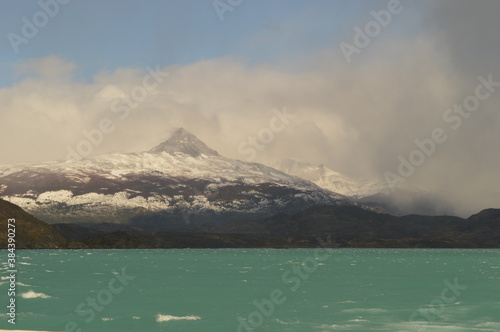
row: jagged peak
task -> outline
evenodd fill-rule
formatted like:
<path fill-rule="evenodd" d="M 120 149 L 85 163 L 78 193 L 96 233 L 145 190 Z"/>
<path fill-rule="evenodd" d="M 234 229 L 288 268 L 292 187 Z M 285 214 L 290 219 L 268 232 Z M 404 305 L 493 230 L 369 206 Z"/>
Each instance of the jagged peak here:
<path fill-rule="evenodd" d="M 182 127 L 181 127 L 174 131 L 174 132 L 167 141 L 175 141 L 193 139 L 197 139 L 197 137 L 186 130 Z"/>
<path fill-rule="evenodd" d="M 187 154 L 193 157 L 197 157 L 203 154 L 207 156 L 219 156 L 219 154 L 214 150 L 210 148 L 203 142 L 197 138 L 197 137 L 181 127 L 172 134 L 169 139 L 150 150 L 151 153 L 160 153 L 164 152 L 171 153 L 179 152 Z"/>

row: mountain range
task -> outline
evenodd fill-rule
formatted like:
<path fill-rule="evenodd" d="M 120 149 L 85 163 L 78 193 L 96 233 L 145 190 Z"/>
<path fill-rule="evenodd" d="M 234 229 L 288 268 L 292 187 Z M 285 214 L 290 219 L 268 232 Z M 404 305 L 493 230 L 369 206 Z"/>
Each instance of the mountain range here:
<path fill-rule="evenodd" d="M 297 176 L 310 181 L 324 189 L 341 194 L 347 197 L 352 201 L 380 212 L 384 212 L 400 216 L 411 214 L 438 215 L 454 215 L 454 210 L 451 204 L 435 194 L 411 185 L 398 186 L 391 190 L 384 184 L 377 181 L 350 177 L 335 171 L 324 165 L 317 165 L 288 158 L 274 163 L 272 166 L 288 174 Z"/>
<path fill-rule="evenodd" d="M 319 165 L 303 162 L 294 159 L 288 158 L 274 163 L 272 166 L 286 173 L 292 175 L 311 181 L 320 187 L 343 195 L 354 199 L 366 197 L 379 193 L 388 192 L 387 186 L 379 182 L 362 179 L 357 179 L 344 175 L 329 168 L 323 164 Z"/>
<path fill-rule="evenodd" d="M 433 209 L 432 196 L 421 190 L 411 191 L 407 189 L 388 193 L 383 185 L 374 181 L 352 179 L 321 165 L 316 165 L 288 159 L 271 166 L 226 158 L 180 127 L 170 138 L 148 151 L 136 153 L 113 153 L 90 158 L 48 162 L 33 164 L 0 165 L 0 203 L 2 222 L 15 215 L 21 219 L 19 225 L 21 248 L 173 248 L 196 247 L 309 247 L 317 245 L 316 237 L 330 235 L 340 247 L 498 247 L 500 243 L 500 210 L 485 210 L 467 219 L 446 215 Z M 413 209 L 422 214 L 429 212 L 438 216 L 426 216 L 405 212 Z"/>
<path fill-rule="evenodd" d="M 191 223 L 210 220 L 253 219 L 272 215 L 276 213 L 294 213 L 315 205 L 349 205 L 354 203 L 344 196 L 323 188 L 309 181 L 261 164 L 241 161 L 223 157 L 181 127 L 169 139 L 148 151 L 137 153 L 113 153 L 86 159 L 77 159 L 36 164 L 20 164 L 0 166 L 0 197 L 18 205 L 35 216 L 50 223 L 93 223 L 138 224 L 142 226 L 171 230 L 182 228 Z"/>
<path fill-rule="evenodd" d="M 425 216 L 411 215 L 400 217 L 378 213 L 354 206 L 316 206 L 294 214 L 279 214 L 259 220 L 228 221 L 224 224 L 210 224 L 211 228 L 189 232 L 176 232 L 143 230 L 115 230 L 106 225 L 95 227 L 85 227 L 70 223 L 49 225 L 32 216 L 13 204 L 0 199 L 0 248 L 7 248 L 7 219 L 16 218 L 16 248 L 124 248 L 290 248 L 302 248 L 324 246 L 335 247 L 402 248 L 500 248 L 500 209 L 486 209 L 466 219 L 448 216 Z"/>

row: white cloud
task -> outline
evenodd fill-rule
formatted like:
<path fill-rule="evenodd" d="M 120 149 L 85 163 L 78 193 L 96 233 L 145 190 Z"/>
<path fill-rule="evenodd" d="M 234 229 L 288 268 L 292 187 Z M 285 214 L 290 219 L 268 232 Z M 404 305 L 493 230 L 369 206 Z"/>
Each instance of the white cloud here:
<path fill-rule="evenodd" d="M 122 68 L 113 72 L 99 73 L 90 84 L 79 82 L 71 77 L 76 66 L 56 57 L 34 60 L 17 65 L 27 79 L 13 87 L 0 89 L 0 140 L 9 143 L 0 145 L 1 163 L 62 159 L 66 156 L 66 145 L 73 146 L 84 137 L 81 131 L 96 128 L 102 118 L 110 118 L 116 127 L 92 153 L 99 154 L 114 151 L 130 152 L 147 150 L 167 138 L 173 129 L 182 126 L 227 157 L 245 159 L 237 150 L 238 144 L 268 126 L 275 110 L 285 108 L 296 116 L 284 130 L 276 134 L 274 140 L 258 153 L 256 161 L 269 163 L 280 158 L 290 157 L 327 165 L 348 175 L 378 176 L 397 167 L 397 156 L 414 150 L 414 140 L 427 137 L 433 128 L 443 125 L 442 116 L 445 109 L 460 101 L 475 85 L 475 77 L 462 75 L 451 66 L 446 49 L 428 37 L 407 42 L 379 40 L 369 51 L 371 56 L 358 61 L 356 66 L 348 66 L 339 52 L 333 51 L 311 56 L 307 71 L 282 72 L 267 66 L 250 66 L 231 58 L 202 61 L 188 66 L 164 68 L 171 75 L 124 119 L 110 109 L 113 100 L 129 93 L 136 86 L 142 86 L 146 70 L 134 68 Z M 483 206 L 475 193 L 478 189 L 495 191 L 500 183 L 496 174 L 500 158 L 496 154 L 487 160 L 484 156 L 498 150 L 499 138 L 498 125 L 485 128 L 483 118 L 498 121 L 499 117 L 492 101 L 458 133 L 408 181 L 442 192 L 443 196 L 451 197 L 468 212 Z M 474 153 L 484 157 L 480 179 L 476 173 L 478 159 L 469 161 L 459 158 Z M 484 139 L 487 149 L 483 150 L 465 138 Z M 464 183 L 459 191 L 456 183 L 457 177 Z"/>

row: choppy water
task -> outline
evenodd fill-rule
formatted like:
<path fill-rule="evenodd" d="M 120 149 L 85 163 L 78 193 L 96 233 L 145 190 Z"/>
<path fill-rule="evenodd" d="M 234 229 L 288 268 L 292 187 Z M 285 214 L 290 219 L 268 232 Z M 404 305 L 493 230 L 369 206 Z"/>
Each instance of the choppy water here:
<path fill-rule="evenodd" d="M 351 331 L 500 331 L 500 250 L 431 250 L 353 249 L 304 249 L 282 250 L 260 249 L 225 249 L 213 250 L 18 250 L 17 325 L 7 324 L 6 307 L 7 303 L 6 251 L 0 251 L 2 266 L 0 291 L 3 309 L 0 313 L 0 329 L 62 331 L 141 331 L 253 331 Z"/>

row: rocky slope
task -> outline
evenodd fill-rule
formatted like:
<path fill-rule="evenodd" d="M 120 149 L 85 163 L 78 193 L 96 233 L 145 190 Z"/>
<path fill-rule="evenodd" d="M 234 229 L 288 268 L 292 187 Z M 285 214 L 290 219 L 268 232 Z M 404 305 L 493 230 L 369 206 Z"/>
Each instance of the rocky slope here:
<path fill-rule="evenodd" d="M 0 248 L 7 248 L 7 223 L 8 219 L 15 218 L 15 239 L 16 249 L 52 248 L 66 248 L 68 245 L 68 241 L 64 238 L 50 225 L 37 219 L 24 211 L 19 207 L 9 202 L 0 199 Z"/>

